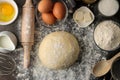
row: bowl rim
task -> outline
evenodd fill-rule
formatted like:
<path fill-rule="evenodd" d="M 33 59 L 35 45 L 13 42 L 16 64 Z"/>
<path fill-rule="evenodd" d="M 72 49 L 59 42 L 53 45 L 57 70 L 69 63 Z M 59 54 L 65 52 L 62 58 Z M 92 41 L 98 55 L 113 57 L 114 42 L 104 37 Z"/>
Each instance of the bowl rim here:
<path fill-rule="evenodd" d="M 18 12 L 18 7 L 15 1 L 13 0 L 1 0 L 0 2 L 6 2 L 10 4 L 14 7 L 15 11 L 15 15 L 14 15 L 13 19 L 9 20 L 11 21 L 5 22 L 0 22 L 0 25 L 7 25 L 13 23 L 16 19 L 18 15 L 19 10 Z"/>
<path fill-rule="evenodd" d="M 96 23 L 93 33 L 93 40 L 96 46 L 100 49 L 104 51 L 110 52 L 118 50 L 120 47 L 120 45 L 117 45 L 119 46 L 111 50 L 106 50 L 100 47 L 96 42 L 94 37 L 95 33 L 95 30 L 99 24 L 105 21 L 110 21 L 114 22 L 120 29 L 120 25 L 117 21 L 109 19 L 107 19 L 100 21 L 97 25 Z"/>
<path fill-rule="evenodd" d="M 100 14 L 105 17 L 109 17 L 108 18 L 116 15 L 118 12 L 120 8 L 120 4 L 119 4 L 118 0 L 114 0 L 118 3 L 118 10 L 112 15 L 106 16 L 108 15 L 103 14 L 99 9 L 99 6 L 102 0 L 100 0 L 97 4 L 97 8 Z"/>

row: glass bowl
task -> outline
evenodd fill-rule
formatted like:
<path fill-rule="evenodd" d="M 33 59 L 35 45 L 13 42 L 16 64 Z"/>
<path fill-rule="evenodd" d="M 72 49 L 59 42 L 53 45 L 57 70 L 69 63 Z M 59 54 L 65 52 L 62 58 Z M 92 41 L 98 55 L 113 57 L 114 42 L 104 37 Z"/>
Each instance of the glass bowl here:
<path fill-rule="evenodd" d="M 54 26 L 63 24 L 66 20 L 68 16 L 68 8 L 66 4 L 63 0 L 51 0 L 54 2 L 60 1 L 61 2 L 65 5 L 66 11 L 65 17 L 61 20 L 57 20 L 55 24 L 51 25 L 46 24 L 42 19 L 41 16 L 41 14 L 38 10 L 38 5 L 36 6 L 35 13 L 36 19 L 39 26 L 52 27 Z"/>

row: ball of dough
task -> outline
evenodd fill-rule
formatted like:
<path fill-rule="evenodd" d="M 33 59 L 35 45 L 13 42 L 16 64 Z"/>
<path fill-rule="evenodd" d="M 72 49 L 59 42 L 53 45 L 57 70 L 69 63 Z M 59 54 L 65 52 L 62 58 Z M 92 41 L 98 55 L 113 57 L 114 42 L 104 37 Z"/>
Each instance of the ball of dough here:
<path fill-rule="evenodd" d="M 67 67 L 68 67 L 74 63 L 77 59 L 79 54 L 79 46 L 77 41 L 75 37 L 69 33 L 68 32 L 60 31 L 58 32 L 54 32 L 46 36 L 41 43 L 39 49 L 39 54 L 38 54 L 41 61 L 43 65 L 47 67 L 47 68 L 54 69 L 61 69 Z"/>

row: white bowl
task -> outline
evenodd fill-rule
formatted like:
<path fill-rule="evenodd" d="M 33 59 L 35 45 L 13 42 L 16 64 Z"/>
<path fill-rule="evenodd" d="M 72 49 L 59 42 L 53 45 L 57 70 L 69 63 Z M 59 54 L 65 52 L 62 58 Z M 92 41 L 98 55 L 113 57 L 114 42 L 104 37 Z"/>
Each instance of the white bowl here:
<path fill-rule="evenodd" d="M 12 20 L 11 20 L 7 22 L 1 22 L 0 20 L 0 25 L 7 25 L 12 23 L 13 22 L 14 22 L 18 15 L 18 7 L 14 0 L 0 0 L 0 4 L 2 2 L 6 2 L 11 4 L 13 6 L 15 10 L 15 14 Z"/>
<path fill-rule="evenodd" d="M 93 12 L 88 8 L 84 6 L 81 7 L 75 11 L 74 15 L 73 13 L 73 18 L 75 22 L 80 26 L 78 27 L 82 27 L 83 28 L 88 26 L 93 22 L 95 18 Z M 78 13 L 81 12 L 89 12 L 91 15 L 92 20 L 91 20 L 88 22 L 81 22 L 76 19 L 76 15 L 80 14 Z M 84 17 L 84 14 L 83 15 Z M 78 18 L 78 17 L 77 16 L 77 18 Z"/>
<path fill-rule="evenodd" d="M 15 50 L 17 43 L 17 39 L 15 35 L 11 32 L 7 31 L 3 31 L 1 32 L 0 33 L 0 52 L 7 53 L 11 51 Z"/>

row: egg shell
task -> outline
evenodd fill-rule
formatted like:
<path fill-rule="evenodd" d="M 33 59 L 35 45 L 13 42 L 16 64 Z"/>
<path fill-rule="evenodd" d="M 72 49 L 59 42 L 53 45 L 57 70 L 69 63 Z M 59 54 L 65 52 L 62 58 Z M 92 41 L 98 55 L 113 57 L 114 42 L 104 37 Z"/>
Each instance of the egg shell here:
<path fill-rule="evenodd" d="M 54 16 L 52 12 L 48 12 L 50 13 L 42 13 L 42 20 L 47 24 L 51 25 L 55 23 L 56 22 L 56 18 Z"/>
<path fill-rule="evenodd" d="M 66 9 L 64 4 L 61 2 L 56 2 L 54 5 L 53 9 L 53 13 L 56 18 L 60 20 L 64 18 L 66 13 Z"/>
<path fill-rule="evenodd" d="M 42 13 L 44 13 L 52 11 L 53 5 L 53 4 L 52 0 L 41 0 L 38 5 L 38 11 Z"/>

